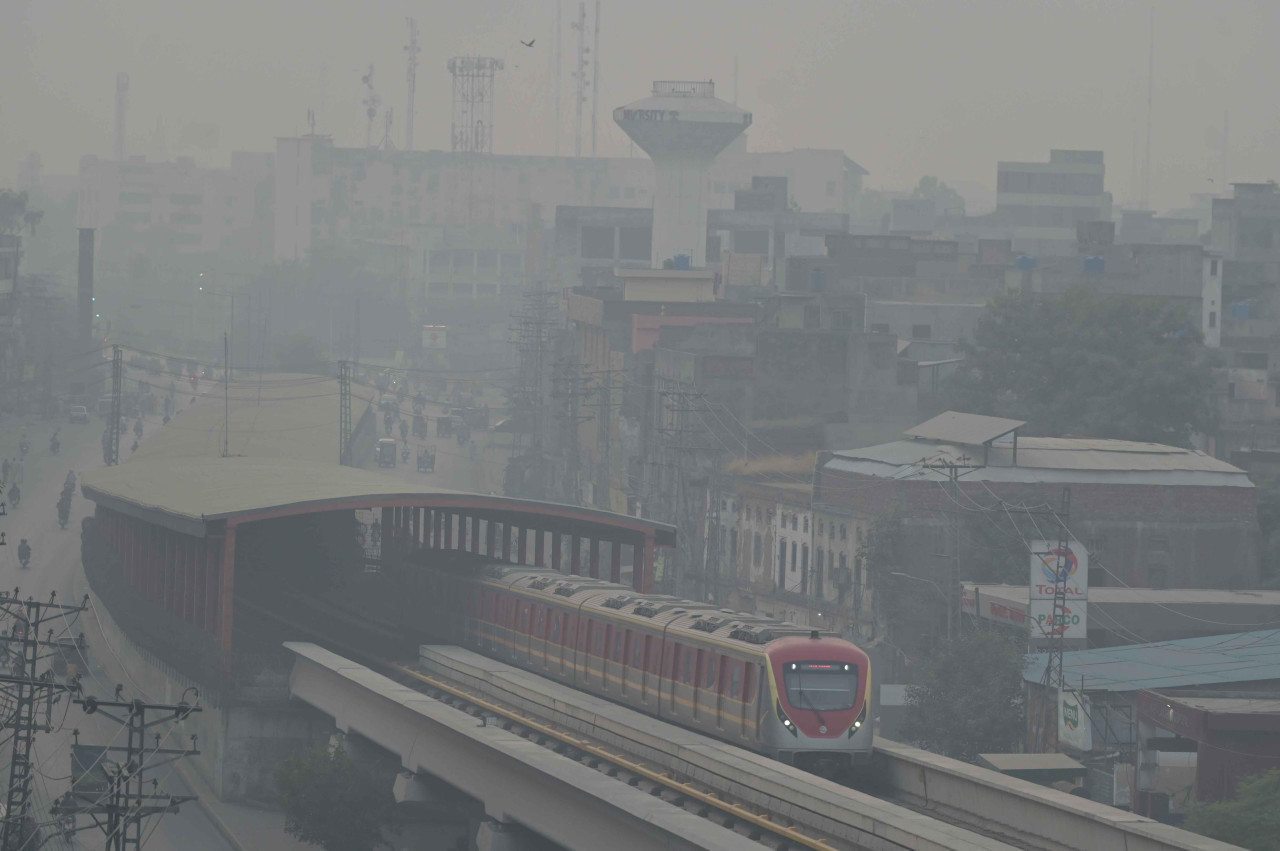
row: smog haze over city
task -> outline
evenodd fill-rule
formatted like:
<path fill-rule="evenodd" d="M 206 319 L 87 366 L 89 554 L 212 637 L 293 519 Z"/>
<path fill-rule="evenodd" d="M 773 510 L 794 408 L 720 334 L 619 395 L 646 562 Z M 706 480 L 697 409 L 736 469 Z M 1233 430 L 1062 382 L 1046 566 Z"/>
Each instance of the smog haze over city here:
<path fill-rule="evenodd" d="M 0 850 L 598 851 L 602 849 L 934 849 L 1275 851 L 1280 788 L 1280 57 L 1277 0 L 474 0 L 462 3 L 323 0 L 5 0 L 0 6 L 0 533 Z"/>

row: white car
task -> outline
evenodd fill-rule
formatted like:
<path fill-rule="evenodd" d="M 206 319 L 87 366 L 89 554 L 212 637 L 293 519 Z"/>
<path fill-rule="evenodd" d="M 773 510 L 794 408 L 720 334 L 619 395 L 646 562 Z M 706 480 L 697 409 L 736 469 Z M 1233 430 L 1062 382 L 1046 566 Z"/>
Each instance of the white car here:
<path fill-rule="evenodd" d="M 89 415 L 86 406 L 71 406 L 69 409 L 69 421 L 72 423 L 89 423 Z"/>

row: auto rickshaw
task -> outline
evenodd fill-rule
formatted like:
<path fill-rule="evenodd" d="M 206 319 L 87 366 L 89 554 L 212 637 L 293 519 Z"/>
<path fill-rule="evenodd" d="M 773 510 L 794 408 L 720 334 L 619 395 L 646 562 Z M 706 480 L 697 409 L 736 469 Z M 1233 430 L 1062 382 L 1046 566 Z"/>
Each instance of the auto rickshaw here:
<path fill-rule="evenodd" d="M 437 417 L 436 437 L 450 437 L 454 435 L 455 425 L 453 416 L 445 414 Z"/>
<path fill-rule="evenodd" d="M 417 471 L 420 473 L 434 473 L 436 455 L 434 445 L 423 449 L 419 449 L 417 456 Z"/>
<path fill-rule="evenodd" d="M 378 464 L 381 467 L 394 468 L 396 465 L 397 443 L 394 439 L 388 438 L 383 438 L 378 440 L 375 451 Z"/>
<path fill-rule="evenodd" d="M 417 438 L 424 438 L 428 436 L 428 429 L 426 417 L 420 413 L 414 416 L 412 429 L 413 435 Z"/>

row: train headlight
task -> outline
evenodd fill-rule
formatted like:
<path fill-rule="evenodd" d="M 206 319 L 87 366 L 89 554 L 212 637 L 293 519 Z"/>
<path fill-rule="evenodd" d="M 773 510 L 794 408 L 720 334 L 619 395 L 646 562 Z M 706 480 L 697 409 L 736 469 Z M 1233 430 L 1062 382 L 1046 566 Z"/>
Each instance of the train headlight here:
<path fill-rule="evenodd" d="M 793 736 L 798 737 L 798 732 L 796 727 L 783 710 L 779 699 L 776 703 L 776 712 L 779 719 L 782 723 L 785 729 L 789 731 Z"/>
<path fill-rule="evenodd" d="M 867 718 L 868 708 L 866 704 L 864 704 L 863 708 L 849 729 L 847 736 L 851 739 L 860 729 Z"/>

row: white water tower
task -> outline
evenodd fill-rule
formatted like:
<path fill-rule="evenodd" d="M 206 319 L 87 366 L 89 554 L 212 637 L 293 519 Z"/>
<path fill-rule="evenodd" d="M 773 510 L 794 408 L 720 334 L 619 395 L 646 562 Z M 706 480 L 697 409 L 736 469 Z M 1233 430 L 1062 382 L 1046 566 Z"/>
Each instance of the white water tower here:
<path fill-rule="evenodd" d="M 652 245 L 652 266 L 660 269 L 666 261 L 681 255 L 689 255 L 693 269 L 705 267 L 707 220 L 705 173 L 712 160 L 751 124 L 752 114 L 715 97 L 713 81 L 655 81 L 651 97 L 614 109 L 614 120 L 635 143 L 651 157 L 656 172 Z"/>

